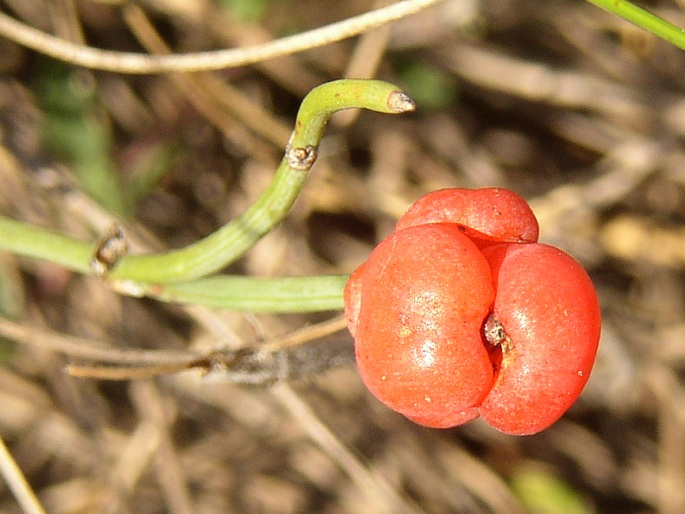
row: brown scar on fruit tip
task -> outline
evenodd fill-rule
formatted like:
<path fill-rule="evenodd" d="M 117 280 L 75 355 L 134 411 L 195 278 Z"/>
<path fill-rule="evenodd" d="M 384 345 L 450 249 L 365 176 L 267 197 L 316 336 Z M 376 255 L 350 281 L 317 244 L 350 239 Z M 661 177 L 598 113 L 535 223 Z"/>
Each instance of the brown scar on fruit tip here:
<path fill-rule="evenodd" d="M 308 171 L 313 165 L 318 156 L 318 152 L 315 146 L 308 145 L 303 147 L 288 147 L 286 150 L 285 155 L 289 166 L 296 171 Z"/>
<path fill-rule="evenodd" d="M 97 243 L 90 262 L 90 266 L 94 274 L 98 276 L 103 276 L 114 268 L 119 261 L 128 253 L 128 244 L 119 225 L 113 225 L 103 236 Z"/>
<path fill-rule="evenodd" d="M 502 352 L 506 353 L 512 350 L 514 346 L 513 342 L 506 332 L 500 321 L 492 314 L 490 314 L 483 327 L 483 333 L 486 340 L 493 346 L 501 346 Z"/>

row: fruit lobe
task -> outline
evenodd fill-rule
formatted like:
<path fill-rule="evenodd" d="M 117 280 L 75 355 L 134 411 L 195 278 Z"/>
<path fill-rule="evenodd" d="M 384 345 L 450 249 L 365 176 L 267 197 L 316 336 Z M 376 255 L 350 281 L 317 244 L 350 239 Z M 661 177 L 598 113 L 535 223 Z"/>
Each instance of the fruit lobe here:
<path fill-rule="evenodd" d="M 583 268 L 571 257 L 559 249 L 544 244 L 499 244 L 483 251 L 491 267 L 496 294 L 493 315 L 501 324 L 512 343 L 512 347 L 503 351 L 495 382 L 479 409 L 481 416 L 494 427 L 509 434 L 524 435 L 538 432 L 554 423 L 578 397 L 588 380 L 597 350 L 600 333 L 600 308 L 593 285 Z"/>
<path fill-rule="evenodd" d="M 490 242 L 537 242 L 539 230 L 534 214 L 525 200 L 514 192 L 501 188 L 492 188 L 470 189 L 452 188 L 434 191 L 425 195 L 412 204 L 405 214 L 398 220 L 396 231 L 407 227 L 432 223 L 454 223 L 463 227 L 467 235 L 473 239 Z"/>
<path fill-rule="evenodd" d="M 480 327 L 495 298 L 488 263 L 476 245 L 453 224 L 433 224 L 394 232 L 376 247 L 357 276 L 361 282 L 349 281 L 346 293 L 348 299 L 355 298 L 360 304 L 349 308 L 351 329 L 356 335 L 355 349 L 359 371 L 365 384 L 374 395 L 391 408 L 428 426 L 439 427 L 453 426 L 462 411 L 473 408 L 480 403 L 491 385 L 493 374 L 492 366 L 480 336 Z M 446 276 L 459 277 L 459 280 L 444 280 Z M 362 295 L 354 293 L 358 287 Z"/>

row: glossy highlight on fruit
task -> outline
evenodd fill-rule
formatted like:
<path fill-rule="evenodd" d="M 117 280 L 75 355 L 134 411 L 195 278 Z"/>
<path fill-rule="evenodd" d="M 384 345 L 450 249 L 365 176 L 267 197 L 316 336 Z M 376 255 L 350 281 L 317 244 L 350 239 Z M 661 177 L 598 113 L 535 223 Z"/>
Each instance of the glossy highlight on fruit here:
<path fill-rule="evenodd" d="M 481 416 L 499 431 L 517 435 L 534 434 L 556 422 L 578 397 L 590 375 L 600 335 L 600 309 L 594 288 L 587 274 L 575 260 L 557 248 L 537 243 L 538 227 L 533 213 L 520 195 L 498 188 L 475 189 L 447 189 L 430 193 L 413 204 L 397 224 L 396 230 L 376 247 L 367 260 L 352 274 L 345 291 L 345 311 L 353 338 L 360 375 L 371 392 L 387 406 L 422 425 L 439 428 L 456 426 Z"/>

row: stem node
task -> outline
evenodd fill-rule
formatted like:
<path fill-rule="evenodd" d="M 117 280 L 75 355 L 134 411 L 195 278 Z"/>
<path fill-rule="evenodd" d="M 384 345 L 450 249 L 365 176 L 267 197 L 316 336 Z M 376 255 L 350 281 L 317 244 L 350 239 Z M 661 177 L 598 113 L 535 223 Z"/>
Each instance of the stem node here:
<path fill-rule="evenodd" d="M 98 241 L 90 263 L 90 267 L 95 275 L 102 277 L 115 267 L 118 262 L 128 253 L 128 245 L 120 226 L 114 224 L 102 238 Z"/>
<path fill-rule="evenodd" d="M 318 152 L 317 147 L 310 145 L 302 147 L 293 147 L 295 148 L 288 147 L 286 150 L 286 158 L 289 166 L 296 171 L 309 171 L 318 157 Z"/>

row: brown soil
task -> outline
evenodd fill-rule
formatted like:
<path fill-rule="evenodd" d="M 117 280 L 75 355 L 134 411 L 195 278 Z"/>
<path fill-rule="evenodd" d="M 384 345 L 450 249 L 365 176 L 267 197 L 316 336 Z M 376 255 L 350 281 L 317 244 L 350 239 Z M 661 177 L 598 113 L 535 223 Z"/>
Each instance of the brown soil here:
<path fill-rule="evenodd" d="M 94 99 L 85 117 L 111 136 L 110 165 L 129 181 L 141 177 L 153 161 L 168 157 L 168 170 L 141 200 L 124 228 L 143 248 L 184 247 L 243 212 L 267 185 L 279 161 L 301 99 L 316 84 L 344 76 L 353 57 L 368 65 L 380 57 L 372 75 L 401 85 L 419 101 L 417 113 L 398 117 L 364 112 L 356 118 L 336 117 L 329 126 L 312 176 L 290 216 L 229 270 L 235 273 L 264 276 L 350 273 L 392 229 L 395 219 L 421 194 L 441 187 L 508 186 L 528 198 L 540 220 L 542 240 L 565 249 L 585 265 L 597 287 L 604 315 L 601 349 L 593 375 L 581 399 L 561 421 L 539 435 L 519 438 L 502 435 L 480 422 L 445 431 L 422 428 L 383 407 L 364 388 L 352 364 L 289 381 L 251 386 L 212 379 L 195 370 L 147 380 L 105 381 L 65 375 L 64 365 L 78 361 L 49 346 L 49 331 L 81 337 L 90 345 L 105 342 L 119 349 L 193 350 L 254 345 L 337 315 L 253 315 L 168 304 L 119 295 L 97 278 L 77 275 L 52 264 L 0 254 L 5 310 L 41 333 L 27 344 L 4 343 L 4 364 L 0 369 L 0 434 L 45 508 L 52 513 L 391 513 L 685 513 L 685 172 L 685 74 L 685 54 L 585 2 L 516 0 L 454 0 L 395 23 L 388 34 L 375 33 L 255 65 L 198 75 L 130 75 L 66 68 L 70 93 Z M 372 9 L 378 2 L 351 0 L 332 2 L 273 0 L 259 21 L 241 21 L 214 2 L 140 1 L 141 11 L 119 2 L 25 0 L 4 2 L 3 10 L 31 25 L 73 40 L 80 30 L 90 46 L 141 52 L 146 45 L 135 35 L 146 18 L 176 53 L 246 45 L 339 20 Z M 115 219 L 80 191 L 71 178 L 72 161 L 46 144 L 41 135 L 45 122 L 70 112 L 62 97 L 48 107 L 39 83 L 51 77 L 47 60 L 0 37 L 0 213 L 93 241 Z M 10 490 L 0 480 L 0 512 L 22 512 Z M 685 16 L 663 0 L 650 5 L 675 23 L 685 24 Z M 352 339 L 341 331 L 328 340 L 349 355 Z"/>

